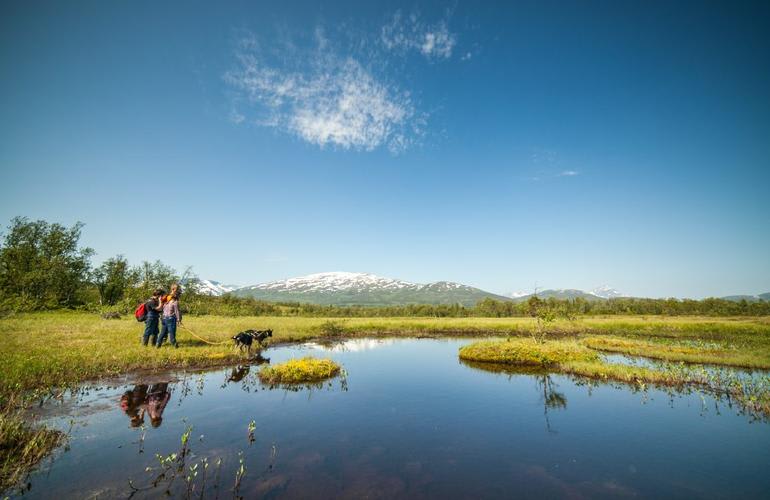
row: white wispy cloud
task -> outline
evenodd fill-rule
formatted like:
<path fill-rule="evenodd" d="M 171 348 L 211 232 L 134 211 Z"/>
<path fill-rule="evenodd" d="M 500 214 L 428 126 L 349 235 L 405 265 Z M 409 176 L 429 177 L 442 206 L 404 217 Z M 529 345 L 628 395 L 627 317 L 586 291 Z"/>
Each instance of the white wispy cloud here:
<path fill-rule="evenodd" d="M 253 123 L 282 130 L 323 148 L 327 146 L 369 151 L 384 146 L 395 153 L 405 149 L 420 135 L 424 116 L 416 111 L 409 92 L 401 91 L 394 85 L 377 76 L 352 56 L 343 56 L 334 51 L 321 29 L 314 32 L 315 48 L 293 54 L 291 64 L 268 64 L 252 36 L 239 44 L 238 67 L 224 75 L 224 79 L 239 93 L 235 101 L 246 101 L 257 115 Z M 230 118 L 235 122 L 243 121 L 244 114 L 235 110 Z"/>
<path fill-rule="evenodd" d="M 422 21 L 417 13 L 413 13 L 408 16 L 404 16 L 398 10 L 381 30 L 381 40 L 386 49 L 402 51 L 416 50 L 428 58 L 447 59 L 451 57 L 453 50 L 457 43 L 457 36 L 449 31 L 447 20 L 443 19 L 433 24 L 429 24 Z"/>
<path fill-rule="evenodd" d="M 556 175 L 559 177 L 568 177 L 575 176 L 579 175 L 579 172 L 572 170 L 565 170 L 560 172 Z"/>

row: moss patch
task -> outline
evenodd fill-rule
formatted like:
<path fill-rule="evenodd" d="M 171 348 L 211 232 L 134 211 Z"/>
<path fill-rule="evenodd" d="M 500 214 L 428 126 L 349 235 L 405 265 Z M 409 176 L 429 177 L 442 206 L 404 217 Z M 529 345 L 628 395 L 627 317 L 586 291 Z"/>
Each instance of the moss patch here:
<path fill-rule="evenodd" d="M 297 384 L 317 382 L 333 377 L 339 374 L 341 369 L 340 365 L 329 359 L 319 359 L 307 357 L 300 359 L 293 359 L 281 364 L 263 367 L 259 373 L 259 377 L 262 382 L 273 385 L 282 384 Z"/>

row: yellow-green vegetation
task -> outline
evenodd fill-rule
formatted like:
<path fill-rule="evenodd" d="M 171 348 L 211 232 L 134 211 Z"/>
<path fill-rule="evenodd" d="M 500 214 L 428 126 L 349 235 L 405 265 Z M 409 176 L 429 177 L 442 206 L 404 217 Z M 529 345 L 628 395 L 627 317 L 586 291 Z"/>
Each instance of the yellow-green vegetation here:
<path fill-rule="evenodd" d="M 745 409 L 755 415 L 770 416 L 770 379 L 763 377 L 756 380 L 743 380 L 737 377 L 703 369 L 688 369 L 682 364 L 654 368 L 620 364 L 608 363 L 586 346 L 591 342 L 580 343 L 573 339 L 551 340 L 541 343 L 527 338 L 509 338 L 511 339 L 475 342 L 459 349 L 459 359 L 470 362 L 477 367 L 482 363 L 489 363 L 493 371 L 498 371 L 500 366 L 527 367 L 538 366 L 551 371 L 595 379 L 623 382 L 643 387 L 647 384 L 666 386 L 682 386 L 691 385 L 705 388 L 719 394 L 727 394 Z M 694 353 L 682 347 L 684 352 L 694 356 Z"/>
<path fill-rule="evenodd" d="M 544 342 L 537 342 L 532 339 L 522 338 L 502 340 L 495 340 L 478 342 L 462 347 L 459 354 L 461 359 L 469 361 L 499 363 L 525 366 L 552 367 L 575 361 L 586 361 L 593 362 L 599 359 L 598 354 L 573 340 L 567 340 Z"/>
<path fill-rule="evenodd" d="M 259 373 L 260 380 L 264 383 L 273 385 L 284 384 L 297 384 L 317 382 L 322 381 L 335 376 L 339 374 L 341 369 L 339 365 L 330 359 L 318 359 L 309 357 L 298 359 L 293 359 L 283 363 L 273 366 L 266 366 L 261 369 Z"/>
<path fill-rule="evenodd" d="M 749 368 L 758 368 L 765 369 L 770 368 L 770 352 L 766 347 L 758 346 L 754 349 L 742 349 L 732 348 L 722 343 L 718 343 L 698 341 L 672 341 L 668 339 L 657 339 L 653 341 L 620 338 L 616 337 L 602 337 L 592 336 L 582 339 L 582 343 L 589 348 L 607 352 L 665 360 L 665 361 L 724 365 Z"/>

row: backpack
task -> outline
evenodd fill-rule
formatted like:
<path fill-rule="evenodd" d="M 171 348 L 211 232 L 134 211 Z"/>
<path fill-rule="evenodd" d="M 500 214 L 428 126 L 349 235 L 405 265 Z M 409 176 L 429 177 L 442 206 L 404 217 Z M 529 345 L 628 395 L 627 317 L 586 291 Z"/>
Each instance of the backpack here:
<path fill-rule="evenodd" d="M 136 308 L 135 313 L 135 317 L 139 322 L 143 322 L 145 321 L 147 316 L 146 304 L 147 303 L 143 302 Z"/>

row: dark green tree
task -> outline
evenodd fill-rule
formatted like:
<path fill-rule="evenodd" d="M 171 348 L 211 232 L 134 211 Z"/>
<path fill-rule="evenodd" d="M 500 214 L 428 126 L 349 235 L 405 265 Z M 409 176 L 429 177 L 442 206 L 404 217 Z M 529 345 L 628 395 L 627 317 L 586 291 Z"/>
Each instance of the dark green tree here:
<path fill-rule="evenodd" d="M 78 246 L 83 224 L 77 223 L 68 228 L 62 225 L 39 220 L 33 221 L 23 217 L 17 217 L 12 220 L 0 247 L 0 294 L 7 298 L 17 299 L 19 307 L 38 309 L 42 308 L 71 307 L 79 303 L 79 295 L 88 277 L 90 266 L 90 259 L 94 252 L 90 248 Z"/>
<path fill-rule="evenodd" d="M 130 268 L 127 260 L 121 254 L 105 261 L 102 265 L 95 269 L 93 273 L 93 281 L 99 293 L 100 305 L 114 305 L 124 298 L 126 292 L 129 287 L 135 287 L 139 280 L 138 271 L 134 268 Z"/>

